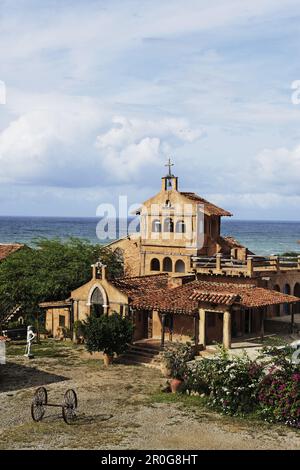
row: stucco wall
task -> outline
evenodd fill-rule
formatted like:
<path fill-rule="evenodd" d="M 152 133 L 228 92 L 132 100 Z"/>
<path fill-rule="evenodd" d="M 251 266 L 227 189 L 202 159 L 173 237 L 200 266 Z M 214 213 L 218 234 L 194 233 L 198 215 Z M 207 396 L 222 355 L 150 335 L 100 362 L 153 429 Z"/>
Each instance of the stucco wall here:
<path fill-rule="evenodd" d="M 141 275 L 141 259 L 140 238 L 126 238 L 115 241 L 107 246 L 113 251 L 117 250 L 115 249 L 122 250 L 123 255 L 125 276 L 133 277 Z"/>
<path fill-rule="evenodd" d="M 59 332 L 59 322 L 60 316 L 64 317 L 65 321 L 65 328 L 69 329 L 70 327 L 70 318 L 69 309 L 67 308 L 50 308 L 46 310 L 46 316 L 45 325 L 46 329 L 49 333 L 55 337 L 57 337 Z"/>

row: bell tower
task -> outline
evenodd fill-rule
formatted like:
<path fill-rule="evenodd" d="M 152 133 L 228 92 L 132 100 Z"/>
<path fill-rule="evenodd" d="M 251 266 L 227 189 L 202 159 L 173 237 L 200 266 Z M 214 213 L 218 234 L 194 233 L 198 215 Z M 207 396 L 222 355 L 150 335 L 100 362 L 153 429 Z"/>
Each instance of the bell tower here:
<path fill-rule="evenodd" d="M 169 168 L 168 169 L 168 173 L 166 176 L 162 177 L 162 191 L 169 191 L 171 190 L 178 191 L 178 177 L 174 176 L 172 173 L 171 169 L 174 164 L 172 163 L 170 158 L 169 157 L 167 164 L 164 165 Z"/>

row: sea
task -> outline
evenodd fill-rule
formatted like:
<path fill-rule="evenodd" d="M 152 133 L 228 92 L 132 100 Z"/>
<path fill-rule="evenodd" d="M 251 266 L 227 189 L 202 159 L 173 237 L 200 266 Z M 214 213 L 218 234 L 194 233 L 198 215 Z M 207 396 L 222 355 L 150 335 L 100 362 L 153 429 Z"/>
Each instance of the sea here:
<path fill-rule="evenodd" d="M 112 239 L 105 240 L 97 238 L 97 226 L 100 219 L 94 218 L 35 217 L 16 217 L 0 216 L 0 243 L 9 243 L 18 242 L 33 246 L 37 238 L 45 238 L 49 239 L 58 238 L 64 240 L 70 237 L 74 237 L 87 240 L 94 244 L 99 243 L 104 244 L 126 235 L 126 223 L 124 228 L 119 229 L 123 224 L 117 221 L 115 234 Z M 300 253 L 300 221 L 265 221 L 224 219 L 222 222 L 222 235 L 227 236 L 232 236 L 255 253 L 259 255 L 265 255 L 278 254 L 291 251 Z"/>

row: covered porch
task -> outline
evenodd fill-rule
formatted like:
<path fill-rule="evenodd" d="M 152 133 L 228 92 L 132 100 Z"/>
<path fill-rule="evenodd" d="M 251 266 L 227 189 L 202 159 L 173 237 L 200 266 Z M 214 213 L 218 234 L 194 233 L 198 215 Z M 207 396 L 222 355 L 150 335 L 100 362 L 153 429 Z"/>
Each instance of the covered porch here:
<path fill-rule="evenodd" d="M 263 341 L 265 333 L 265 323 L 272 306 L 289 303 L 293 304 L 299 302 L 298 298 L 251 285 L 206 283 L 193 282 L 179 288 L 172 289 L 164 293 L 164 297 L 161 302 L 156 300 L 153 307 L 146 310 L 139 308 L 133 310 L 133 316 L 136 329 L 135 341 L 151 340 L 162 349 L 167 342 L 178 341 L 184 342 L 190 341 L 200 350 L 217 343 L 222 343 L 226 349 L 231 348 L 233 339 L 239 340 L 250 334 L 258 336 Z"/>

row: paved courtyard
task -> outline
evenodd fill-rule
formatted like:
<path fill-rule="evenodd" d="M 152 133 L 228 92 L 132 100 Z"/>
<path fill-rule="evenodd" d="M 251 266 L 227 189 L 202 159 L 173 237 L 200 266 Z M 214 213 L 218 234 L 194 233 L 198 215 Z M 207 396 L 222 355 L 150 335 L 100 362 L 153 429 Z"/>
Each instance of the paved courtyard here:
<path fill-rule="evenodd" d="M 0 368 L 0 449 L 300 449 L 300 432 L 281 426 L 275 426 L 260 422 L 224 417 L 209 411 L 190 399 L 180 400 L 176 397 L 159 393 L 160 387 L 165 381 L 158 370 L 141 366 L 115 365 L 105 369 L 98 359 L 91 359 L 84 351 L 82 346 L 74 346 L 70 343 L 58 343 L 49 341 L 34 347 L 36 351 L 35 359 L 29 361 L 22 356 L 23 346 L 8 345 L 8 364 Z M 79 398 L 79 415 L 75 425 L 67 426 L 61 418 L 59 409 L 49 407 L 42 422 L 35 423 L 31 420 L 30 411 L 31 398 L 35 388 L 42 385 L 46 386 L 49 394 L 49 401 L 60 403 L 66 388 L 75 388 Z"/>

